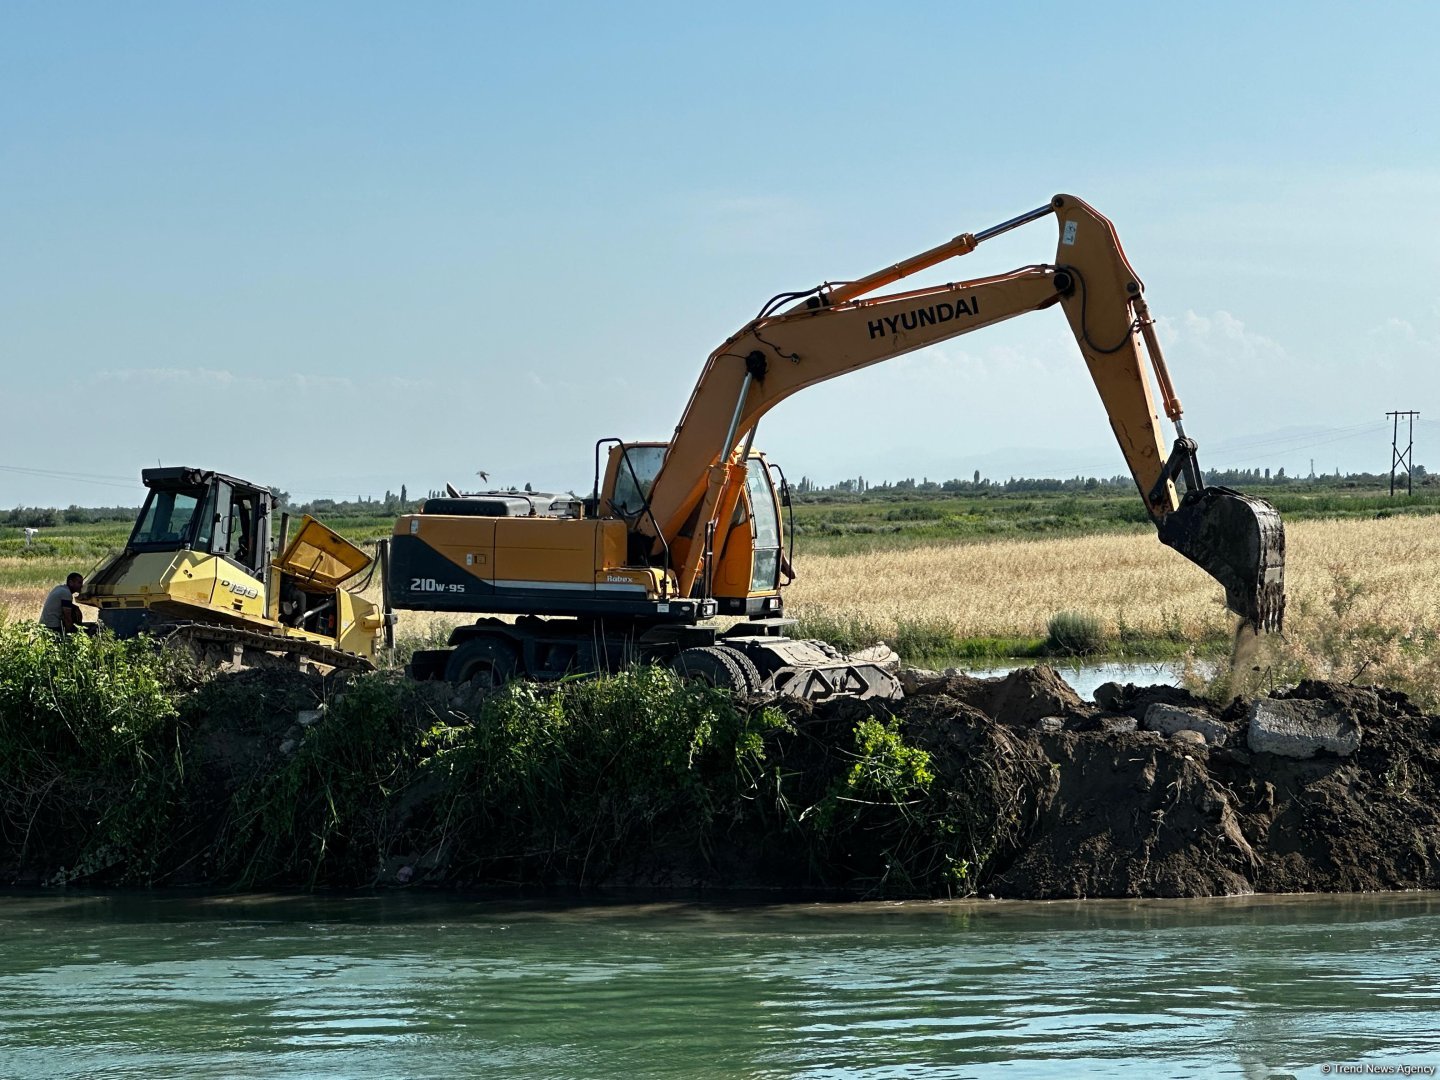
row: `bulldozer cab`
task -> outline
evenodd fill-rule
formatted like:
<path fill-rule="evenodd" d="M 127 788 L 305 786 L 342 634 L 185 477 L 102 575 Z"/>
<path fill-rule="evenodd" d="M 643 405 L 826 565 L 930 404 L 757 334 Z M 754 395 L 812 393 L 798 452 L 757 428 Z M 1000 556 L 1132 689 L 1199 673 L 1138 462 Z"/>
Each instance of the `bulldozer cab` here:
<path fill-rule="evenodd" d="M 132 552 L 194 550 L 221 556 L 256 577 L 263 577 L 268 562 L 270 513 L 274 497 L 271 490 L 228 475 L 200 469 L 178 467 L 143 470 L 142 479 L 149 492 L 126 547 Z"/>

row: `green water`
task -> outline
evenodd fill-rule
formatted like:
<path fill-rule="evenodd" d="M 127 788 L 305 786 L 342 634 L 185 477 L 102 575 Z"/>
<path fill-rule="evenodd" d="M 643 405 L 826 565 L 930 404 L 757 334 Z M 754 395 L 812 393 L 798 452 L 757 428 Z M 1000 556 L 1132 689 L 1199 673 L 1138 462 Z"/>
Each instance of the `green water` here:
<path fill-rule="evenodd" d="M 866 905 L 578 904 L 495 903 L 420 896 L 187 898 L 0 894 L 0 1077 L 949 1077 L 1028 1076 L 1244 1077 L 1349 1075 L 1336 1066 L 1440 1066 L 1440 893 L 1330 898 L 1259 898 L 1191 902 L 985 903 Z"/>

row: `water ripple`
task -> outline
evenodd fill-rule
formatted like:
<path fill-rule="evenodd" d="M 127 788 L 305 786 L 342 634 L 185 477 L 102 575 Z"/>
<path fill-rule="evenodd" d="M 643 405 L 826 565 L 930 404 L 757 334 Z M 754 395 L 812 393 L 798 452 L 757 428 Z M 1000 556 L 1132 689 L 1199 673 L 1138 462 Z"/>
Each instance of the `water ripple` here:
<path fill-rule="evenodd" d="M 926 1076 L 1266 1076 L 1335 1062 L 1440 1063 L 1440 896 L 1227 901 L 1206 904 L 956 905 L 725 908 L 676 905 L 567 908 L 299 899 L 244 903 L 0 899 L 0 1076 L 150 1075 L 610 1077 L 651 1076 L 857 1077 Z"/>

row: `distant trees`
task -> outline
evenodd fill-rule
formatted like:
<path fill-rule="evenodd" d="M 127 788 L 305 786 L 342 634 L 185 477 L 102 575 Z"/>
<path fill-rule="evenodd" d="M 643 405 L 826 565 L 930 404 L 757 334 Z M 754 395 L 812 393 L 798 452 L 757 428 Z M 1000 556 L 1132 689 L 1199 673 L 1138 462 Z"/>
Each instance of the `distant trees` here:
<path fill-rule="evenodd" d="M 1135 481 L 1128 475 L 1114 475 L 1109 477 L 1077 476 L 1065 479 L 1041 477 L 1012 477 L 998 481 L 982 478 L 977 468 L 968 479 L 953 478 L 939 482 L 911 477 L 871 484 L 862 477 L 842 480 L 827 486 L 806 475 L 793 489 L 797 497 L 815 500 L 873 497 L 910 497 L 927 494 L 1036 493 L 1057 492 L 1095 493 L 1100 492 L 1134 493 Z M 1282 485 L 1311 484 L 1327 488 L 1348 488 L 1381 486 L 1388 484 L 1388 474 L 1360 473 L 1321 475 L 1306 480 L 1289 475 L 1283 467 L 1267 468 L 1205 469 L 1204 476 L 1207 484 L 1237 487 L 1241 489 Z M 1437 483 L 1422 465 L 1415 465 L 1412 470 L 1413 483 L 1417 486 Z"/>
<path fill-rule="evenodd" d="M 879 498 L 911 498 L 924 495 L 1070 492 L 1077 493 L 1134 493 L 1135 481 L 1128 475 L 1070 477 L 1066 479 L 1041 477 L 1011 477 L 1000 481 L 984 478 L 976 468 L 968 479 L 952 478 L 941 481 L 910 477 L 873 484 L 863 476 L 847 478 L 827 486 L 804 474 L 790 490 L 800 500 Z M 1284 485 L 1307 485 L 1330 488 L 1388 487 L 1389 473 L 1320 474 L 1306 478 L 1287 475 L 1285 467 L 1206 469 L 1205 483 L 1243 489 Z M 295 505 L 289 492 L 274 487 L 278 506 L 293 514 L 308 513 L 321 520 L 396 515 L 415 511 L 422 499 L 410 500 L 407 485 L 402 484 L 397 494 L 387 489 L 382 498 L 360 494 L 352 500 L 321 498 Z M 12 527 L 51 528 L 63 525 L 134 521 L 139 507 L 83 507 L 73 504 L 65 508 L 21 506 L 0 512 L 0 525 Z M 1412 485 L 1431 487 L 1440 482 L 1419 464 L 1412 467 Z M 442 498 L 444 491 L 430 490 L 425 497 Z M 524 491 L 533 492 L 533 486 L 526 482 Z"/>
<path fill-rule="evenodd" d="M 138 514 L 138 507 L 101 507 L 87 508 L 72 504 L 64 509 L 45 507 L 32 507 L 18 506 L 8 511 L 0 512 L 0 524 L 15 527 L 45 528 L 71 524 L 88 524 L 111 521 L 132 522 Z"/>

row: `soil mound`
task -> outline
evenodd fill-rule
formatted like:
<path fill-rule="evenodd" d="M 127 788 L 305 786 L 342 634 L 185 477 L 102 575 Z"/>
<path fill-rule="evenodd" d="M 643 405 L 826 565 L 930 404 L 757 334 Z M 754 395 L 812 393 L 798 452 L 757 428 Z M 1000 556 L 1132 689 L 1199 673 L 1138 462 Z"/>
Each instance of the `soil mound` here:
<path fill-rule="evenodd" d="M 936 759 L 937 776 L 966 774 L 968 755 L 995 753 L 985 736 L 1003 728 L 1011 760 L 1045 761 L 1047 769 L 1008 770 L 1005 779 L 1026 789 L 1018 800 L 1034 809 L 1028 827 L 1010 837 L 983 888 L 995 895 L 1020 898 L 1131 897 L 1192 897 L 1256 892 L 1389 890 L 1440 887 L 1440 720 L 1418 712 L 1402 694 L 1309 682 L 1265 700 L 1237 700 L 1221 711 L 1176 688 L 1107 685 L 1096 692 L 1096 705 L 1081 702 L 1054 671 L 1040 667 L 995 680 L 954 677 L 921 688 L 898 708 L 909 735 Z"/>

